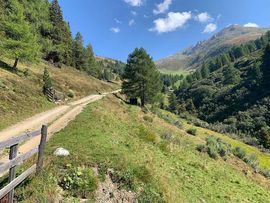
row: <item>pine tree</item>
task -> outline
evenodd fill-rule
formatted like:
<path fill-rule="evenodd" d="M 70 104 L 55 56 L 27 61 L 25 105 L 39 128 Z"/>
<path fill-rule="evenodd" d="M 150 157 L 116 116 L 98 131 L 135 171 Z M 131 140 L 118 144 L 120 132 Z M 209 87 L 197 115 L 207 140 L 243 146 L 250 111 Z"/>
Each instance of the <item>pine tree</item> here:
<path fill-rule="evenodd" d="M 202 78 L 207 78 L 210 73 L 209 68 L 204 64 L 203 63 L 201 70 L 201 74 Z"/>
<path fill-rule="evenodd" d="M 5 10 L 7 14 L 6 15 L 2 22 L 2 28 L 4 37 L 2 38 L 0 46 L 3 51 L 5 56 L 9 58 L 13 58 L 15 61 L 13 67 L 16 70 L 19 60 L 26 60 L 31 61 L 36 59 L 38 55 L 39 51 L 39 47 L 36 40 L 36 36 L 32 34 L 31 29 L 29 23 L 25 20 L 24 11 L 22 5 L 16 0 L 9 0 L 6 4 Z"/>
<path fill-rule="evenodd" d="M 229 64 L 229 66 L 224 68 L 224 73 L 223 71 L 224 77 L 224 84 L 234 84 L 240 79 L 238 74 L 237 71 L 232 64 Z"/>
<path fill-rule="evenodd" d="M 137 48 L 129 55 L 123 78 L 124 80 L 122 88 L 124 93 L 129 97 L 131 101 L 135 101 L 139 97 L 141 101 L 141 106 L 143 106 L 147 103 L 153 103 L 156 95 L 160 92 L 161 88 L 161 84 L 159 72 L 158 72 L 152 59 L 146 52 L 143 48 Z"/>
<path fill-rule="evenodd" d="M 43 89 L 43 93 L 46 94 L 46 91 L 51 90 L 52 86 L 53 86 L 52 81 L 51 79 L 47 68 L 44 69 L 43 78 L 43 83 L 44 81 Z"/>
<path fill-rule="evenodd" d="M 86 54 L 83 43 L 83 39 L 82 35 L 78 32 L 76 35 L 76 36 L 73 43 L 73 59 L 75 68 L 80 70 L 84 70 L 86 69 L 85 64 L 86 66 L 85 56 Z"/>
<path fill-rule="evenodd" d="M 168 100 L 169 102 L 169 110 L 173 112 L 174 111 L 176 110 L 177 104 L 177 100 L 176 95 L 172 92 L 169 96 Z"/>

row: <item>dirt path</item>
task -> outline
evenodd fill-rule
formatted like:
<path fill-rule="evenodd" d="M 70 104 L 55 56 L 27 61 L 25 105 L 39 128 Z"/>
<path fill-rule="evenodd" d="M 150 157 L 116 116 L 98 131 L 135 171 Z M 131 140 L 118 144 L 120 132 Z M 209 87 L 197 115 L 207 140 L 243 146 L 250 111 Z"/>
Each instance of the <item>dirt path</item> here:
<path fill-rule="evenodd" d="M 78 114 L 82 112 L 83 108 L 88 104 L 96 101 L 101 99 L 109 93 L 107 93 L 100 95 L 91 95 L 66 105 L 62 105 L 55 108 L 51 110 L 38 114 L 34 116 L 8 128 L 0 132 L 0 141 L 6 140 L 12 137 L 21 133 L 38 129 L 41 125 L 46 124 L 48 125 L 48 139 L 55 133 L 66 127 L 69 122 L 75 119 Z M 19 154 L 24 153 L 35 147 L 39 144 L 40 137 L 39 136 L 27 142 L 20 146 L 18 152 Z M 7 156 L 5 159 L 1 159 L 0 163 L 7 162 Z M 118 90 L 110 93 L 115 93 L 121 90 Z"/>

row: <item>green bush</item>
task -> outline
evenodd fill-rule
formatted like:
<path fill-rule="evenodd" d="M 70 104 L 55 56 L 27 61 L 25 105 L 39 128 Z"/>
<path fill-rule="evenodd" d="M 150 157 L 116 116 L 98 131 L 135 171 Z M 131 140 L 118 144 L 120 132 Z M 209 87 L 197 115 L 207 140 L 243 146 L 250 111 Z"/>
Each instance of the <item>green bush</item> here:
<path fill-rule="evenodd" d="M 93 196 L 93 192 L 97 189 L 97 180 L 93 173 L 92 169 L 79 167 L 73 167 L 72 165 L 68 164 L 65 168 L 60 174 L 59 185 L 65 190 L 66 190 L 71 193 L 72 196 L 77 197 L 84 198 L 88 198 Z"/>
<path fill-rule="evenodd" d="M 159 136 L 155 133 L 149 130 L 142 126 L 139 129 L 139 134 L 138 134 L 140 138 L 141 138 L 148 142 L 157 143 L 159 140 Z"/>
<path fill-rule="evenodd" d="M 73 90 L 69 90 L 67 96 L 71 98 L 74 98 L 75 96 L 75 94 Z"/>
<path fill-rule="evenodd" d="M 251 154 L 251 155 L 244 157 L 243 160 L 245 162 L 253 168 L 254 168 L 254 169 L 258 167 L 258 163 L 256 154 Z"/>
<path fill-rule="evenodd" d="M 191 128 L 186 131 L 189 135 L 190 134 L 196 136 L 197 132 L 197 129 L 193 128 Z"/>
<path fill-rule="evenodd" d="M 240 148 L 241 147 L 237 147 L 233 150 L 233 154 L 237 157 L 241 159 L 244 159 L 246 156 L 246 151 Z"/>
<path fill-rule="evenodd" d="M 207 137 L 206 140 L 206 144 L 201 144 L 196 146 L 198 147 L 196 149 L 201 152 L 207 152 L 210 157 L 214 159 L 218 159 L 218 157 L 223 157 L 221 158 L 227 159 L 225 158 L 231 154 L 231 146 L 228 144 L 222 141 L 221 139 L 213 137 Z"/>

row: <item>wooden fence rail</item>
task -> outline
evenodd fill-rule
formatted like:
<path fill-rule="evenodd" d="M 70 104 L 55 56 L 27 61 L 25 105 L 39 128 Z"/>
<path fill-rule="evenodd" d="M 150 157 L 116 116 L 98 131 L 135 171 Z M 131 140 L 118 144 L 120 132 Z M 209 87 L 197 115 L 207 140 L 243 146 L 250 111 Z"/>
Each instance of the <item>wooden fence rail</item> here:
<path fill-rule="evenodd" d="M 0 174 L 8 170 L 9 170 L 9 183 L 5 187 L 0 190 L 0 202 L 6 202 L 13 203 L 14 195 L 14 188 L 20 184 L 23 181 L 30 175 L 36 171 L 37 174 L 40 174 L 42 170 L 44 157 L 44 153 L 45 145 L 47 137 L 47 126 L 43 125 L 41 129 L 28 133 L 23 134 L 2 142 L 0 142 L 0 150 L 5 148 L 9 148 L 9 162 L 0 165 Z M 40 143 L 39 146 L 21 155 L 17 156 L 18 146 L 19 144 L 35 137 L 41 135 Z M 38 158 L 37 163 L 32 166 L 25 171 L 20 175 L 16 178 L 16 167 L 32 156 L 38 152 Z"/>

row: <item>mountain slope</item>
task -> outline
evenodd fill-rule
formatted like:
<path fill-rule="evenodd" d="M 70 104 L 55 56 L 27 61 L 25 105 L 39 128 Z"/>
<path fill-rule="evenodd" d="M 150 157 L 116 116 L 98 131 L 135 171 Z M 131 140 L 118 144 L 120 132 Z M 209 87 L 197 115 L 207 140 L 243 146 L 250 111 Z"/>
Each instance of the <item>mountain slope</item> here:
<path fill-rule="evenodd" d="M 47 146 L 45 171 L 41 177 L 35 177 L 17 189 L 16 194 L 20 202 L 43 202 L 43 200 L 61 200 L 65 202 L 76 202 L 82 200 L 92 202 L 127 202 L 132 202 L 126 192 L 130 195 L 135 194 L 139 202 L 166 202 L 170 203 L 181 202 L 269 202 L 270 194 L 270 182 L 247 166 L 244 162 L 234 157 L 229 157 L 226 161 L 222 159 L 212 160 L 207 154 L 199 153 L 196 149 L 197 144 L 204 143 L 205 134 L 215 135 L 214 132 L 198 128 L 198 136 L 191 136 L 185 132 L 187 124 L 172 114 L 166 112 L 162 113 L 166 121 L 151 113 L 146 114 L 138 107 L 128 105 L 114 97 L 110 96 L 96 103 L 91 104 L 65 129 L 54 136 L 49 142 Z M 52 155 L 57 147 L 63 147 L 71 152 L 69 157 L 56 157 Z M 102 187 L 108 181 L 106 177 L 108 173 L 112 181 L 109 187 Z M 93 200 L 103 195 L 104 201 Z M 178 120 L 178 126 L 170 124 L 168 120 L 175 124 Z M 124 195 L 120 196 L 116 195 L 120 190 Z M 89 176 L 84 176 L 84 171 L 88 172 Z M 91 172 L 94 168 L 95 173 Z"/>
<path fill-rule="evenodd" d="M 57 105 L 48 101 L 42 92 L 43 81 L 42 80 L 44 67 L 47 67 L 51 76 L 54 88 L 62 93 L 70 100 L 77 99 L 91 94 L 95 94 L 98 92 L 106 92 L 117 89 L 116 85 L 102 81 L 88 75 L 84 72 L 68 67 L 56 68 L 47 63 L 33 64 L 20 64 L 16 73 L 10 71 L 8 64 L 0 61 L 0 126 L 0 130 L 6 127 L 31 116 L 49 109 Z"/>
<path fill-rule="evenodd" d="M 209 123 L 212 129 L 222 132 L 226 132 L 253 145 L 263 145 L 265 148 L 270 149 L 270 121 L 269 117 L 270 105 L 270 97 L 269 86 L 270 76 L 269 72 L 270 56 L 270 32 L 268 32 L 259 39 L 234 48 L 239 51 L 234 53 L 232 51 L 225 53 L 215 59 L 216 63 L 205 63 L 203 67 L 187 77 L 179 88 L 175 93 L 177 96 L 178 105 L 175 107 L 180 115 L 187 111 L 192 114 Z M 217 60 L 222 58 L 224 55 L 224 62 Z M 252 48 L 248 52 L 248 47 Z"/>
<path fill-rule="evenodd" d="M 245 27 L 238 25 L 231 25 L 215 35 L 208 40 L 202 41 L 196 45 L 174 55 L 167 57 L 169 58 L 162 59 L 156 62 L 157 65 L 160 70 L 174 70 L 176 71 L 180 69 L 196 69 L 201 65 L 203 61 L 210 57 L 214 57 L 218 55 L 223 53 L 233 46 L 241 44 L 251 40 L 255 40 L 264 34 L 268 29 L 254 28 Z"/>

